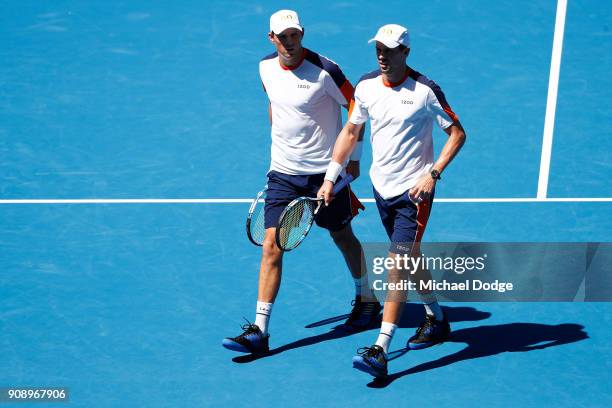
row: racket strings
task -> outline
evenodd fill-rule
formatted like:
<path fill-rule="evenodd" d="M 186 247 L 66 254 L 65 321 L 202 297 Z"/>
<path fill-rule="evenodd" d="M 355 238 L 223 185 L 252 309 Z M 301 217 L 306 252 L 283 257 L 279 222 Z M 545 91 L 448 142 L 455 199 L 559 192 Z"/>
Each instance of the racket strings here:
<path fill-rule="evenodd" d="M 281 248 L 288 249 L 293 249 L 299 244 L 310 227 L 311 223 L 314 218 L 317 202 L 310 200 L 301 200 L 287 210 L 284 216 L 280 221 L 278 235 Z"/>
<path fill-rule="evenodd" d="M 253 215 L 251 226 L 251 233 L 254 240 L 259 243 L 263 243 L 265 235 L 265 227 L 264 223 L 265 219 L 264 214 L 264 203 L 258 203 L 255 211 Z"/>
<path fill-rule="evenodd" d="M 259 193 L 251 207 L 247 224 L 247 231 L 249 239 L 255 244 L 261 246 L 263 243 L 265 236 L 265 210 L 264 212 L 266 194 L 263 191 Z"/>

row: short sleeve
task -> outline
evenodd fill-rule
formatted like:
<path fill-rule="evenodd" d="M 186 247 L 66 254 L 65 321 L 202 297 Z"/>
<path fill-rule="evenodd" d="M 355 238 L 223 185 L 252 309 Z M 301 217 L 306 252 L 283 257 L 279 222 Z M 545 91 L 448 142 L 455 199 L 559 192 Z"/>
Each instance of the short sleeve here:
<path fill-rule="evenodd" d="M 445 95 L 437 84 L 433 83 L 429 91 L 427 99 L 427 108 L 432 118 L 436 120 L 441 129 L 445 129 L 447 128 L 459 120 L 456 114 L 455 114 L 446 100 Z"/>
<path fill-rule="evenodd" d="M 355 89 L 354 98 L 349 108 L 349 121 L 355 125 L 359 125 L 364 123 L 368 120 L 369 116 L 367 109 L 363 101 L 361 93 L 363 88 L 358 84 L 357 88 Z"/>
<path fill-rule="evenodd" d="M 339 73 L 340 71 L 342 83 L 339 85 L 336 81 L 330 74 L 325 74 L 324 84 L 326 93 L 332 97 L 339 105 L 349 105 L 353 97 L 354 89 L 350 82 L 347 80 L 338 68 Z"/>
<path fill-rule="evenodd" d="M 264 82 L 263 65 L 263 61 L 259 63 L 259 74 L 262 87 L 265 93 L 267 93 L 267 90 Z"/>

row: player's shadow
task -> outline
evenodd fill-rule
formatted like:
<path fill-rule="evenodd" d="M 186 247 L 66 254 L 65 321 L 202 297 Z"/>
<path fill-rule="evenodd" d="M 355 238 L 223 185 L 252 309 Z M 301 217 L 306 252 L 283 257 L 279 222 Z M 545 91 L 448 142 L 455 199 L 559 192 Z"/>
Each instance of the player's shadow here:
<path fill-rule="evenodd" d="M 342 325 L 334 327 L 328 332 L 317 335 L 306 337 L 270 350 L 268 353 L 257 355 L 252 354 L 244 355 L 232 358 L 232 361 L 239 363 L 248 363 L 259 359 L 276 355 L 289 350 L 310 346 L 326 341 L 334 340 L 356 334 L 365 331 L 374 329 L 379 330 L 381 321 L 380 317 L 379 319 L 366 329 L 357 331 L 344 329 Z M 477 310 L 471 307 L 442 307 L 450 322 L 473 321 L 477 321 L 486 319 L 490 317 L 490 313 Z M 418 327 L 424 316 L 424 310 L 422 304 L 406 304 L 401 322 L 399 327 Z M 306 328 L 316 327 L 338 321 L 343 319 L 347 316 L 337 316 L 307 325 Z M 360 345 L 355 344 L 355 349 Z"/>
<path fill-rule="evenodd" d="M 584 326 L 570 323 L 554 325 L 531 323 L 512 323 L 506 324 L 474 327 L 462 329 L 452 332 L 448 342 L 468 344 L 465 348 L 457 352 L 429 362 L 423 363 L 403 371 L 391 374 L 386 378 L 376 378 L 367 387 L 378 388 L 384 388 L 396 380 L 404 376 L 443 367 L 458 362 L 466 360 L 492 356 L 506 352 L 526 352 L 580 341 L 589 338 L 584 330 Z"/>

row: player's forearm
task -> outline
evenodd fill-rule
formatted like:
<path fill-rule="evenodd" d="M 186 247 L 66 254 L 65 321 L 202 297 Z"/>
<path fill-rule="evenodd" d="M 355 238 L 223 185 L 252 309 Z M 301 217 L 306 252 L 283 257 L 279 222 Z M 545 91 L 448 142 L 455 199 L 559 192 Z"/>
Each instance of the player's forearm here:
<path fill-rule="evenodd" d="M 365 130 L 365 126 L 361 126 L 359 131 L 357 132 L 358 136 L 357 141 L 354 147 L 353 148 L 349 158 L 350 162 L 354 162 L 358 164 L 360 160 L 362 152 L 363 146 L 363 141 Z M 357 178 L 357 175 L 355 175 L 355 178 Z"/>
<path fill-rule="evenodd" d="M 360 131 L 363 126 L 361 125 L 355 125 L 348 121 L 347 123 L 339 134 L 333 149 L 332 158 L 325 175 L 325 179 L 335 183 L 340 173 L 342 172 L 344 164 L 355 147 L 358 141 Z"/>
<path fill-rule="evenodd" d="M 353 124 L 349 122 L 347 123 L 340 133 L 336 141 L 334 148 L 332 157 L 332 161 L 337 163 L 342 164 L 348 159 L 351 153 L 355 147 L 359 139 L 359 132 Z"/>
<path fill-rule="evenodd" d="M 449 137 L 433 167 L 435 169 L 442 173 L 444 170 L 452 161 L 461 149 L 465 142 L 466 136 L 464 131 L 460 124 L 452 125 L 450 132 Z"/>

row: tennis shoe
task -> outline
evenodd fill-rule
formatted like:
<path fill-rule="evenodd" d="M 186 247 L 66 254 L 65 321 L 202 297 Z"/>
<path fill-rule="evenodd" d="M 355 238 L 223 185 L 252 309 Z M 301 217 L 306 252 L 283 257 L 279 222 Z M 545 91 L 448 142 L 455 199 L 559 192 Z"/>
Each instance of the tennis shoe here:
<path fill-rule="evenodd" d="M 446 315 L 444 315 L 444 319 L 441 321 L 436 320 L 434 316 L 427 314 L 425 319 L 417 329 L 415 334 L 408 341 L 407 347 L 412 350 L 418 350 L 430 347 L 437 344 L 441 344 L 448 339 L 451 331 Z"/>
<path fill-rule="evenodd" d="M 388 373 L 387 368 L 387 357 L 381 346 L 377 345 L 373 345 L 372 347 L 363 347 L 357 350 L 357 355 L 353 357 L 352 361 L 353 363 L 353 367 L 359 370 L 367 373 L 375 377 L 386 377 Z"/>
<path fill-rule="evenodd" d="M 358 295 L 351 303 L 353 308 L 348 318 L 344 323 L 345 328 L 353 330 L 358 330 L 367 328 L 375 324 L 383 307 L 377 301 L 371 302 L 362 302 L 362 298 Z"/>
<path fill-rule="evenodd" d="M 264 336 L 260 329 L 257 325 L 246 322 L 248 323 L 242 326 L 243 333 L 235 337 L 223 339 L 222 346 L 230 350 L 239 352 L 257 354 L 263 354 L 269 352 L 269 339 L 270 335 L 268 334 Z"/>

